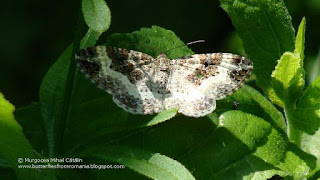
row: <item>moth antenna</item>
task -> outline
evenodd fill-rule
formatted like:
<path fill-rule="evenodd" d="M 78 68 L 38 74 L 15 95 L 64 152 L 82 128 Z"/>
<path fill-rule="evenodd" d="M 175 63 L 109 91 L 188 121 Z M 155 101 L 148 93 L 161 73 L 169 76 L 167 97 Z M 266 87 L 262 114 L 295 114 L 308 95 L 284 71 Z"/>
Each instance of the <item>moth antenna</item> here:
<path fill-rule="evenodd" d="M 172 50 L 178 48 L 185 46 L 188 46 L 192 44 L 200 43 L 204 43 L 206 41 L 204 40 L 196 40 L 198 41 L 193 41 L 185 44 L 183 45 L 178 46 L 170 49 L 164 52 L 164 53 L 168 53 L 167 52 Z"/>

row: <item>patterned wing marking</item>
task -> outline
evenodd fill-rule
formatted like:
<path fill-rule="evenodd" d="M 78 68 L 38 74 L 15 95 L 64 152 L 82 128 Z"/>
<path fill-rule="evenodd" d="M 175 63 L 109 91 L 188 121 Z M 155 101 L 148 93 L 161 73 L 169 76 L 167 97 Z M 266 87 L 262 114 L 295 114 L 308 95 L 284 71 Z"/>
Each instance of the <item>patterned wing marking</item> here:
<path fill-rule="evenodd" d="M 176 62 L 176 60 L 172 60 L 171 72 L 168 83 L 167 87 L 168 91 L 172 94 L 164 100 L 164 106 L 166 110 L 173 107 L 179 107 L 178 112 L 191 117 L 201 117 L 206 115 L 212 112 L 216 108 L 216 104 L 215 97 L 210 93 L 203 91 L 199 87 L 197 83 L 191 83 L 190 81 L 189 75 L 196 72 L 202 65 L 194 63 L 194 64 L 189 62 L 185 62 L 181 64 L 181 62 Z"/>
<path fill-rule="evenodd" d="M 195 85 L 199 87 L 199 92 L 204 91 L 210 91 L 217 100 L 221 99 L 235 92 L 238 88 L 242 86 L 249 77 L 251 73 L 253 68 L 252 63 L 249 59 L 236 55 L 228 53 L 213 53 L 211 54 L 200 54 L 182 57 L 175 60 L 173 63 L 176 66 L 182 66 L 186 67 L 189 66 L 189 69 L 193 67 L 193 69 L 189 70 L 190 73 L 183 75 L 183 78 Z"/>
<path fill-rule="evenodd" d="M 148 78 L 149 77 L 148 73 L 153 73 L 150 64 L 153 60 L 152 56 L 139 52 L 135 51 L 103 46 L 98 46 L 80 50 L 76 55 L 76 59 L 81 71 L 98 87 L 113 95 L 114 102 L 120 107 L 129 112 L 136 114 L 151 114 L 163 111 L 162 100 L 156 99 L 150 90 L 147 86 Z"/>
<path fill-rule="evenodd" d="M 206 80 L 205 79 L 202 87 L 207 88 L 212 90 L 217 100 L 219 100 L 227 96 L 232 94 L 242 86 L 249 78 L 253 69 L 253 65 L 251 61 L 247 58 L 232 54 L 228 53 L 222 53 L 221 58 L 221 62 L 217 67 L 217 72 L 219 72 L 218 75 L 214 76 L 211 77 Z"/>

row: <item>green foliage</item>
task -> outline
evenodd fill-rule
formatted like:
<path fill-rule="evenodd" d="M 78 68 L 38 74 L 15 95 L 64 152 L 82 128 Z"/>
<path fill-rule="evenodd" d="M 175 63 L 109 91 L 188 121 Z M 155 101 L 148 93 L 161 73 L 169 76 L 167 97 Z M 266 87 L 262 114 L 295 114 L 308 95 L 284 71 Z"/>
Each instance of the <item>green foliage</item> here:
<path fill-rule="evenodd" d="M 152 26 L 152 28 L 143 28 L 139 31 L 135 31 L 131 33 L 117 33 L 112 35 L 108 37 L 106 44 L 110 46 L 126 48 L 127 49 L 133 49 L 144 52 L 155 57 L 161 53 L 170 50 L 166 53 L 169 58 L 173 59 L 181 56 L 195 54 L 186 46 L 182 46 L 184 44 L 174 32 L 165 29 L 157 26 Z M 169 49 L 181 46 L 182 47 L 171 50 Z"/>
<path fill-rule="evenodd" d="M 130 147 L 114 146 L 106 146 L 104 147 L 95 147 L 84 152 L 82 156 L 85 157 L 89 156 L 112 161 L 125 165 L 125 166 L 134 170 L 150 178 L 155 179 L 179 179 L 190 180 L 194 179 L 191 173 L 182 165 L 178 162 L 163 155 L 138 149 L 134 149 Z"/>
<path fill-rule="evenodd" d="M 293 53 L 288 52 L 284 53 L 279 62 L 273 74 L 272 75 L 272 85 L 275 91 L 277 96 L 281 101 L 281 106 L 284 107 L 286 103 L 287 104 L 291 104 L 295 103 L 301 93 L 304 86 L 304 80 L 301 75 L 302 75 L 300 71 L 301 71 L 302 67 L 300 63 L 299 53 L 298 55 Z"/>
<path fill-rule="evenodd" d="M 293 122 L 297 128 L 301 130 L 310 134 L 313 134 L 319 129 L 320 125 L 320 90 L 319 92 L 320 86 L 320 77 L 318 77 L 303 93 L 300 99 L 294 112 L 293 113 Z"/>
<path fill-rule="evenodd" d="M 35 157 L 32 152 L 32 148 L 27 139 L 24 137 L 21 126 L 17 123 L 13 116 L 14 106 L 7 101 L 0 92 L 0 140 L 1 138 L 0 145 L 0 157 L 5 159 L 7 161 L 0 161 L 0 167 L 10 167 L 14 169 L 16 173 L 16 177 L 22 179 L 25 177 L 29 177 L 35 179 L 38 177 L 34 169 L 29 170 L 27 169 L 18 168 L 19 163 L 18 162 L 18 158 L 22 158 L 27 157 L 31 158 Z"/>
<path fill-rule="evenodd" d="M 33 148 L 38 152 L 48 152 L 48 148 L 47 146 L 48 144 L 46 136 L 44 135 L 46 131 L 44 124 L 43 118 L 41 116 L 40 109 L 40 105 L 39 103 L 35 103 L 28 106 L 21 108 L 17 109 L 14 114 L 16 119 L 18 122 L 23 128 L 23 132 L 26 137 L 29 141 Z"/>
<path fill-rule="evenodd" d="M 253 71 L 257 79 L 257 85 L 261 87 L 269 98 L 276 104 L 281 105 L 281 101 L 277 97 L 271 85 L 271 76 L 270 76 L 282 54 L 286 51 L 292 51 L 294 48 L 294 29 L 291 22 L 291 18 L 282 0 L 265 0 L 261 1 L 247 0 L 220 0 L 222 8 L 227 12 L 231 19 L 231 20 L 242 40 L 245 51 L 248 56 L 254 63 L 254 69 Z"/>
<path fill-rule="evenodd" d="M 312 171 L 310 174 L 316 173 L 318 170 L 318 177 L 314 177 L 316 178 L 320 178 L 320 157 L 320 140 L 319 142 L 320 136 L 320 130 L 317 130 L 315 134 L 313 135 L 303 134 L 301 140 L 302 138 L 301 143 L 302 141 L 301 146 L 302 150 L 303 150 L 308 153 L 318 158 L 316 162 L 316 168 L 312 170 Z"/>
<path fill-rule="evenodd" d="M 257 83 L 264 91 L 267 96 L 276 104 L 284 108 L 286 117 L 289 139 L 294 142 L 300 147 L 302 142 L 302 137 L 314 138 L 303 133 L 314 134 L 319 128 L 320 119 L 317 113 L 320 109 L 318 105 L 318 97 L 315 91 L 319 91 L 319 87 L 314 86 L 316 82 L 304 91 L 305 83 L 305 72 L 303 68 L 305 36 L 306 21 L 305 17 L 300 24 L 294 47 L 293 40 L 293 33 L 290 16 L 288 14 L 282 1 L 275 0 L 272 4 L 268 1 L 227 1 L 221 0 L 222 7 L 227 11 L 243 41 L 244 48 L 249 57 L 254 63 L 254 67 L 257 78 Z M 285 161 L 285 166 L 282 165 L 286 172 L 292 171 L 294 179 L 301 179 L 299 171 L 303 172 L 310 168 L 310 163 L 306 166 L 299 166 L 305 163 L 295 163 L 288 165 L 289 162 L 300 162 L 296 158 L 294 153 L 290 152 Z M 305 94 L 308 94 L 308 89 L 313 89 L 313 94 L 306 98 Z M 275 67 L 276 59 L 280 59 Z M 306 176 L 311 176 L 315 173 L 311 173 Z M 316 153 L 315 157 L 320 158 Z M 259 19 L 254 21 L 252 18 Z M 305 155 L 302 159 L 306 159 Z"/>
<path fill-rule="evenodd" d="M 82 10 L 85 21 L 89 28 L 95 31 L 102 33 L 108 29 L 111 23 L 111 15 L 110 10 L 104 0 L 82 0 Z"/>
<path fill-rule="evenodd" d="M 80 42 L 80 32 L 83 28 L 79 22 L 74 43 L 67 48 L 49 70 L 43 80 L 39 92 L 40 102 L 18 109 L 15 113 L 16 122 L 13 115 L 14 107 L 0 95 L 0 170 L 13 168 L 16 177 L 21 179 L 25 177 L 45 179 L 70 179 L 70 177 L 81 179 L 139 179 L 143 178 L 160 179 L 269 179 L 276 175 L 290 179 L 318 178 L 320 168 L 319 134 L 320 120 L 320 77 L 305 89 L 304 72 L 303 68 L 306 20 L 301 21 L 294 45 L 294 30 L 286 8 L 281 0 L 256 1 L 250 0 L 220 0 L 222 6 L 229 15 L 241 38 L 246 52 L 253 62 L 257 83 L 273 103 L 282 106 L 277 108 L 264 96 L 252 87 L 245 85 L 234 94 L 217 102 L 216 112 L 198 119 L 177 115 L 178 109 L 173 108 L 152 116 L 133 115 L 116 106 L 112 100 L 112 96 L 97 88 L 75 68 L 74 53 L 80 48 L 94 46 L 102 32 L 106 31 L 110 24 L 110 11 L 104 1 L 82 0 L 82 7 L 84 19 L 90 29 Z M 141 51 L 156 57 L 161 52 L 166 52 L 171 59 L 194 53 L 186 46 L 170 50 L 184 44 L 174 32 L 157 26 L 153 26 L 129 33 L 120 33 L 109 35 L 104 43 L 108 45 Z M 38 171 L 17 168 L 17 157 L 38 157 L 44 158 L 53 157 L 76 157 L 83 158 L 85 164 L 123 164 L 127 169 L 88 170 L 90 174 L 78 169 L 58 169 Z M 281 107 L 285 113 L 280 112 Z"/>
<path fill-rule="evenodd" d="M 303 67 L 304 49 L 305 26 L 306 22 L 305 19 L 303 19 L 299 28 L 294 52 L 285 52 L 280 59 L 272 74 L 272 86 L 274 89 L 278 98 L 281 100 L 282 107 L 290 105 L 291 106 L 295 104 L 302 92 L 305 85 L 305 78 L 304 74 L 305 74 Z"/>
<path fill-rule="evenodd" d="M 160 113 L 153 118 L 145 125 L 150 126 L 151 126 L 155 125 L 159 123 L 161 123 L 172 118 L 177 114 L 178 108 L 173 108 L 171 109 L 165 110 Z"/>
<path fill-rule="evenodd" d="M 217 102 L 217 108 L 216 112 L 224 112 L 230 110 L 234 110 L 233 103 L 234 102 L 240 103 L 239 104 L 237 108 L 237 109 L 254 115 L 259 117 L 267 121 L 273 125 L 275 127 L 284 131 L 286 130 L 285 121 L 285 120 L 281 112 L 280 112 L 267 99 L 257 91 L 249 86 L 245 85 L 235 93 L 232 95 L 222 100 Z"/>
<path fill-rule="evenodd" d="M 70 58 L 71 60 L 73 46 L 69 46 L 65 51 L 58 59 L 56 63 L 52 66 L 44 78 L 40 87 L 40 90 L 39 97 L 40 95 L 41 113 L 45 123 L 48 140 L 48 146 L 50 154 L 54 154 L 54 150 L 57 143 L 57 136 L 64 133 L 64 130 L 60 128 L 61 124 L 60 120 L 62 111 L 68 111 L 68 109 L 64 109 L 62 106 L 65 99 L 65 91 L 67 84 L 69 68 L 70 68 Z M 82 47 L 88 47 L 94 45 L 98 37 L 96 32 L 89 30 L 82 42 Z"/>

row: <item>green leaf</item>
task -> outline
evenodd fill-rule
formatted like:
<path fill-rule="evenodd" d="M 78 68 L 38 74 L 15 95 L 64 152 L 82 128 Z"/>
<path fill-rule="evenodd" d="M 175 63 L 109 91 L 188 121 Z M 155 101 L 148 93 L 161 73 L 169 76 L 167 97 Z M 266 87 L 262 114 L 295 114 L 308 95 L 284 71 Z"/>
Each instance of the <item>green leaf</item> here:
<path fill-rule="evenodd" d="M 250 179 L 254 177 L 259 177 L 262 179 L 268 179 L 274 175 L 298 177 L 304 177 L 308 173 L 308 169 L 314 168 L 315 160 L 289 142 L 283 130 L 277 127 L 273 128 L 270 123 L 256 116 L 238 111 L 228 111 L 219 118 L 216 114 L 211 114 L 205 117 L 197 119 L 180 116 L 175 117 L 175 119 L 141 131 L 127 132 L 126 135 L 118 136 L 117 134 L 109 139 L 105 138 L 101 143 L 109 143 L 160 153 L 179 161 L 189 169 L 197 179 L 219 179 L 223 178 L 230 179 L 240 178 L 245 179 Z"/>
<path fill-rule="evenodd" d="M 16 119 L 22 127 L 25 135 L 27 139 L 28 139 L 35 150 L 43 155 L 47 155 L 48 153 L 47 149 L 48 151 L 47 145 L 48 145 L 46 136 L 45 131 L 45 127 L 43 119 L 41 116 L 40 108 L 40 104 L 38 103 L 34 103 L 30 105 L 22 108 L 17 109 L 14 114 Z"/>
<path fill-rule="evenodd" d="M 230 110 L 235 110 L 234 103 L 238 103 L 236 109 L 248 113 L 252 114 L 265 120 L 272 124 L 273 126 L 283 130 L 284 133 L 286 131 L 286 127 L 285 120 L 281 112 L 279 112 L 275 106 L 266 98 L 262 95 L 256 90 L 249 86 L 245 85 L 241 88 L 237 91 L 237 92 L 230 96 L 219 101 L 217 101 L 217 107 L 216 112 L 224 112 Z"/>
<path fill-rule="evenodd" d="M 291 53 L 292 52 L 288 52 L 284 53 L 274 71 L 272 74 L 272 85 L 275 91 L 277 96 L 281 101 L 280 106 L 284 107 L 287 105 L 294 105 L 300 96 L 303 90 L 305 84 L 304 77 L 303 68 L 299 54 Z"/>
<path fill-rule="evenodd" d="M 282 177 L 286 177 L 289 174 L 284 171 L 280 170 L 258 158 L 254 156 L 249 155 L 238 161 L 233 164 L 228 168 L 214 176 L 215 179 L 224 179 L 227 177 L 231 179 L 237 179 L 240 177 L 245 180 L 253 180 L 251 179 L 258 180 L 273 179 L 272 177 L 276 175 L 278 175 Z"/>
<path fill-rule="evenodd" d="M 39 98 L 40 96 L 41 113 L 45 123 L 45 127 L 48 140 L 48 145 L 49 155 L 53 156 L 57 141 L 57 136 L 65 131 L 61 128 L 61 122 L 58 121 L 62 112 L 60 111 L 68 111 L 62 108 L 64 99 L 67 82 L 70 60 L 72 55 L 72 51 L 73 47 L 69 46 L 62 54 L 55 63 L 49 70 L 43 80 L 40 87 Z M 82 48 L 94 45 L 98 38 L 100 33 L 93 31 L 89 29 L 88 32 L 83 39 L 81 43 Z"/>
<path fill-rule="evenodd" d="M 289 144 L 283 133 L 279 132 L 273 128 L 268 136 L 267 135 L 268 140 L 264 143 L 260 143 L 256 141 L 253 141 L 253 139 L 257 133 L 253 129 L 256 128 L 258 129 L 254 129 L 261 133 L 260 127 L 253 123 L 250 125 L 250 118 L 255 117 L 254 116 L 239 112 L 232 114 L 230 114 L 234 112 L 230 111 L 220 116 L 219 124 L 221 124 L 221 121 L 225 119 L 230 122 L 235 121 L 236 118 L 240 120 L 237 121 L 242 121 L 247 120 L 247 124 L 246 122 L 243 123 L 244 127 L 238 125 L 241 123 L 234 122 L 229 125 L 227 124 L 228 129 L 238 138 L 250 148 L 250 144 L 246 142 L 247 140 L 252 141 L 256 144 L 253 145 L 259 145 L 253 155 L 260 158 L 264 161 L 274 165 L 274 170 L 279 168 L 285 172 L 294 177 L 294 179 L 298 179 L 306 176 L 311 168 L 314 168 L 315 159 L 305 153 L 298 148 L 292 143 Z M 255 135 L 249 134 L 245 134 L 250 132 L 255 132 Z M 223 117 L 227 113 L 228 118 Z M 251 129 L 251 125 L 255 127 Z"/>
<path fill-rule="evenodd" d="M 104 0 L 82 0 L 82 10 L 85 21 L 89 28 L 93 30 L 101 33 L 106 31 L 109 27 L 111 23 L 111 13 L 109 8 Z"/>
<path fill-rule="evenodd" d="M 5 158 L 15 171 L 16 175 L 19 179 L 24 179 L 25 177 L 29 177 L 33 179 L 37 179 L 36 171 L 32 169 L 28 169 L 18 168 L 19 163 L 18 162 L 18 158 L 34 158 L 34 154 L 32 152 L 32 147 L 24 136 L 22 130 L 21 126 L 18 124 L 14 118 L 13 112 L 15 107 L 7 101 L 0 92 L 0 153 L 1 157 Z"/>
<path fill-rule="evenodd" d="M 92 30 L 93 29 L 89 29 L 85 35 L 82 39 L 80 43 L 80 49 L 92 46 L 94 46 L 99 38 L 101 34 L 100 32 Z"/>
<path fill-rule="evenodd" d="M 298 29 L 298 32 L 296 37 L 295 48 L 294 53 L 298 53 L 300 54 L 300 58 L 302 62 L 300 63 L 303 63 L 304 56 L 305 42 L 305 38 L 306 24 L 306 20 L 307 19 L 303 18 Z"/>
<path fill-rule="evenodd" d="M 286 172 L 288 172 L 293 178 L 294 179 L 306 179 L 310 174 L 310 169 L 314 169 L 315 167 L 316 159 L 312 156 L 308 154 L 303 151 L 293 143 L 288 144 L 288 145 L 285 157 L 277 167 L 278 167 Z"/>
<path fill-rule="evenodd" d="M 263 137 L 264 135 L 268 134 L 271 129 L 271 125 L 261 119 L 253 115 L 245 113 L 241 111 L 229 111 L 224 113 L 219 117 L 219 127 L 224 128 L 225 128 L 229 131 L 237 138 L 241 140 L 249 149 L 253 149 L 256 145 L 256 141 Z"/>
<path fill-rule="evenodd" d="M 286 144 L 285 140 L 280 133 L 273 129 L 272 129 L 270 134 L 264 137 L 268 139 L 267 141 L 260 139 L 265 143 L 254 142 L 257 147 L 255 151 L 248 153 L 242 157 L 241 157 L 235 162 L 231 163 L 222 170 L 215 175 L 215 179 L 223 179 L 224 177 L 228 177 L 234 179 L 241 177 L 244 179 L 268 179 L 274 176 L 274 175 L 278 175 L 283 177 L 290 176 L 290 173 L 284 171 L 277 167 L 280 162 L 285 158 L 286 148 Z M 251 136 L 244 136 L 240 140 L 248 138 L 249 140 Z M 233 118 L 232 115 L 228 117 Z"/>
<path fill-rule="evenodd" d="M 171 109 L 165 110 L 160 113 L 153 118 L 152 120 L 147 123 L 147 126 L 152 126 L 163 122 L 172 118 L 177 114 L 178 110 L 178 108 L 173 108 Z"/>
<path fill-rule="evenodd" d="M 317 158 L 316 167 L 316 168 L 309 173 L 309 177 L 313 175 L 318 171 L 320 171 L 320 140 L 319 142 L 320 136 L 320 129 L 318 129 L 313 135 L 309 135 L 305 133 L 302 134 L 301 149 L 306 152 L 310 154 L 311 154 Z"/>
<path fill-rule="evenodd" d="M 49 152 L 53 152 L 55 148 L 56 138 L 56 134 L 59 133 L 59 129 L 56 129 L 56 123 L 58 118 L 61 113 L 62 108 L 61 108 L 64 95 L 64 88 L 66 84 L 67 73 L 68 67 L 68 60 L 70 60 L 72 51 L 72 46 L 69 46 L 49 70 L 41 83 L 39 95 L 40 99 L 41 111 L 42 116 L 45 122 L 46 135 L 48 139 L 48 148 Z"/>
<path fill-rule="evenodd" d="M 229 111 L 222 114 L 219 118 L 214 114 L 198 119 L 177 116 L 174 121 L 169 121 L 129 137 L 122 138 L 117 141 L 118 144 L 137 148 L 142 147 L 148 150 L 155 151 L 176 159 L 192 171 L 196 179 L 218 179 L 222 177 L 232 179 L 240 177 L 244 179 L 261 175 L 266 179 L 276 174 L 284 176 L 288 174 L 275 167 L 285 156 L 286 141 L 278 131 L 272 128 L 270 124 L 262 119 L 250 114 L 244 113 L 240 111 Z"/>
<path fill-rule="evenodd" d="M 148 151 L 128 147 L 114 146 L 109 146 L 105 147 L 97 147 L 89 149 L 85 151 L 78 156 L 83 157 L 93 157 L 115 162 L 122 164 L 129 168 L 146 176 L 153 179 L 172 179 L 183 180 L 196 179 L 192 175 L 183 165 L 176 161 L 166 156 Z"/>
<path fill-rule="evenodd" d="M 117 33 L 112 35 L 108 37 L 106 44 L 110 46 L 119 47 L 128 49 L 132 49 L 143 52 L 155 57 L 161 52 L 166 52 L 167 56 L 172 59 L 182 56 L 194 54 L 187 46 L 183 46 L 185 43 L 181 41 L 177 35 L 173 32 L 157 26 L 152 26 L 152 28 L 141 28 L 140 31 L 135 31 L 131 33 Z M 177 46 L 182 46 L 178 48 L 171 50 L 167 52 L 166 51 L 172 48 L 179 47 Z"/>
<path fill-rule="evenodd" d="M 271 86 L 271 76 L 270 76 L 282 54 L 286 51 L 293 51 L 294 47 L 294 29 L 291 22 L 291 18 L 282 0 L 257 1 L 247 0 L 220 0 L 222 8 L 227 12 L 231 19 L 231 20 L 242 40 L 244 48 L 248 56 L 252 61 L 254 65 L 253 73 L 256 75 L 258 85 L 263 88 L 264 91 L 275 103 L 280 104 Z"/>
<path fill-rule="evenodd" d="M 319 129 L 320 125 L 320 75 L 303 93 L 297 105 L 297 107 L 293 113 L 292 119 L 292 123 L 293 123 L 295 127 L 309 134 L 313 134 Z"/>
<path fill-rule="evenodd" d="M 297 35 L 294 53 L 288 52 L 284 53 L 280 59 L 272 74 L 272 85 L 278 97 L 281 101 L 280 105 L 283 107 L 288 105 L 293 106 L 296 102 L 300 96 L 302 92 L 305 85 L 305 72 L 303 68 L 304 51 L 305 35 L 305 26 L 306 22 L 305 18 L 303 18 L 299 27 Z"/>

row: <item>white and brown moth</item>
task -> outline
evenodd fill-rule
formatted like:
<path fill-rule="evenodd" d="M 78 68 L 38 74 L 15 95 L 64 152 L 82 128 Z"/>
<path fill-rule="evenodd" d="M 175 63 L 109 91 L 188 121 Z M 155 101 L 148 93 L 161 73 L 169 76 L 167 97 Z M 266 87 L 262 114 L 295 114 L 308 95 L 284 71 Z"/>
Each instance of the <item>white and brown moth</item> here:
<path fill-rule="evenodd" d="M 191 117 L 201 117 L 213 112 L 216 108 L 216 100 L 219 100 L 235 92 L 249 77 L 253 68 L 252 63 L 249 59 L 236 55 L 228 53 L 214 53 L 190 55 L 171 60 L 163 53 L 156 58 L 154 58 L 149 55 L 137 51 L 105 46 L 97 46 L 80 50 L 76 55 L 76 60 L 82 72 L 98 87 L 113 95 L 114 102 L 120 107 L 129 112 L 136 114 L 151 114 L 158 113 L 164 110 L 175 107 L 179 108 L 178 112 Z"/>

